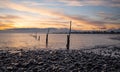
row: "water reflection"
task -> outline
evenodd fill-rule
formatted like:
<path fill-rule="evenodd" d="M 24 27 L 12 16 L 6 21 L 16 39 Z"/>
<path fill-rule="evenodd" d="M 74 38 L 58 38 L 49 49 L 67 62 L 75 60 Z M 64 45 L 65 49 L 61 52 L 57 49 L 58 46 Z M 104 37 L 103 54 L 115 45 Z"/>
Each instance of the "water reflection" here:
<path fill-rule="evenodd" d="M 30 33 L 24 34 L 26 33 L 10 33 L 12 34 L 8 33 L 0 33 L 0 48 L 4 48 L 6 47 L 11 48 L 9 47 L 14 48 L 12 47 L 17 48 L 30 49 L 43 48 L 45 49 L 46 47 L 45 42 L 46 44 L 45 38 L 46 40 L 46 35 L 44 34 L 38 34 L 39 37 L 40 35 L 40 40 L 36 40 L 36 39 L 32 37 Z M 87 48 L 90 47 L 97 45 L 109 45 L 120 44 L 120 41 L 109 39 L 109 37 L 112 37 L 117 36 L 119 35 L 105 34 L 107 35 L 101 34 L 72 34 L 71 37 L 71 43 L 70 48 L 73 49 Z M 51 34 L 49 35 L 48 48 L 51 49 L 56 49 L 61 48 L 65 49 L 66 47 L 66 39 L 67 35 L 65 34 Z"/>

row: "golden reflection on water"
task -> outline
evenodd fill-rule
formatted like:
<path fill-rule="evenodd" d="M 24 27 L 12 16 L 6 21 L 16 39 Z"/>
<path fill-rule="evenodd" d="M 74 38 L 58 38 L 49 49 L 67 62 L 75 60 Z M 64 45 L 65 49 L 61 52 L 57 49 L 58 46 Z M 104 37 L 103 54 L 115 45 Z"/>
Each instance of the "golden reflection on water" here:
<path fill-rule="evenodd" d="M 8 46 L 12 47 L 19 48 L 23 46 L 27 45 L 26 39 L 27 41 L 26 36 L 28 35 L 22 34 L 23 35 L 19 34 L 11 34 L 6 37 L 8 37 L 7 40 L 9 38 Z"/>
<path fill-rule="evenodd" d="M 4 34 L 0 34 L 0 48 L 6 48 L 4 47 L 13 48 L 22 49 L 20 48 L 26 49 L 24 48 L 29 49 L 34 49 L 39 48 L 39 49 L 43 48 L 46 49 L 45 41 L 46 35 L 44 34 L 38 34 L 39 37 L 40 35 L 40 41 L 36 40 L 35 38 L 30 35 L 32 34 L 26 33 L 28 34 L 22 33 L 8 33 Z M 106 35 L 100 34 L 102 35 L 98 34 L 100 35 L 96 34 L 92 35 L 93 34 L 73 34 L 71 35 L 71 39 L 70 44 L 71 42 L 70 48 L 73 49 L 77 49 L 90 47 L 98 45 L 109 45 L 120 44 L 120 41 L 114 40 L 109 39 L 109 37 L 118 36 L 116 35 Z M 50 34 L 49 37 L 48 45 L 48 49 L 62 49 L 60 48 L 65 49 L 66 47 L 66 36 L 68 35 L 64 34 Z"/>

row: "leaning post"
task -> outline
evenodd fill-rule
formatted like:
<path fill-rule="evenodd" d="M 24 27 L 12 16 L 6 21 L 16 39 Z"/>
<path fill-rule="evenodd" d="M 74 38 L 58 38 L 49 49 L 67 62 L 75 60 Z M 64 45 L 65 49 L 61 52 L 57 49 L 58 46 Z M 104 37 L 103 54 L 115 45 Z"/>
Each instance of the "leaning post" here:
<path fill-rule="evenodd" d="M 72 21 L 70 21 L 70 25 L 69 34 L 67 36 L 67 44 L 66 45 L 68 51 L 70 47 L 70 39 L 71 31 Z"/>

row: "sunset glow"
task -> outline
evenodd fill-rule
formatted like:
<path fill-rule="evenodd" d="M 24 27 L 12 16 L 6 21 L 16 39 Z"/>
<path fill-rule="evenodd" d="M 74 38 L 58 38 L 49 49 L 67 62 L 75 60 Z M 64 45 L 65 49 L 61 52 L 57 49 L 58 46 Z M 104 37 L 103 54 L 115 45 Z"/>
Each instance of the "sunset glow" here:
<path fill-rule="evenodd" d="M 105 29 L 103 30 L 110 29 L 120 29 L 120 3 L 119 5 L 120 1 L 118 0 L 89 0 L 91 1 L 85 0 L 0 0 L 0 30 L 8 29 L 13 28 L 68 28 L 69 22 L 71 20 L 73 22 L 72 29 L 79 30 L 94 30 Z"/>

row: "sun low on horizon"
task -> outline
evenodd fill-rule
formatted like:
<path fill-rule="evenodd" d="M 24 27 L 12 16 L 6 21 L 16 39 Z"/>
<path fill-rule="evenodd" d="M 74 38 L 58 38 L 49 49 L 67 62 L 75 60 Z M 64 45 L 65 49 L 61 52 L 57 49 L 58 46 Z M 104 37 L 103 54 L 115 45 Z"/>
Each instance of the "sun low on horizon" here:
<path fill-rule="evenodd" d="M 101 30 L 116 29 L 120 29 L 120 0 L 0 0 L 0 30 L 10 29 L 15 28 L 69 28 L 69 22 L 72 21 L 72 29 L 77 30 Z"/>

